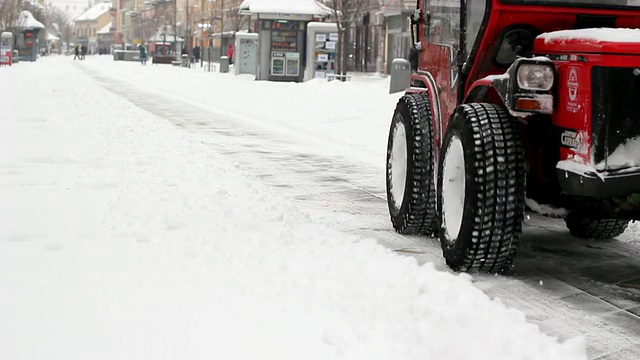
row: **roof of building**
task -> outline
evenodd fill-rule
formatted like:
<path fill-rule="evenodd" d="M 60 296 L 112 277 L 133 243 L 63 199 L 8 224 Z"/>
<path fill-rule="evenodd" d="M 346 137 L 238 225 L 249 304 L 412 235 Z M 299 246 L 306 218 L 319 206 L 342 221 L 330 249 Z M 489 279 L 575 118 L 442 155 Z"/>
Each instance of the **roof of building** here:
<path fill-rule="evenodd" d="M 96 32 L 98 34 L 106 34 L 110 33 L 110 29 L 112 25 L 112 22 L 110 22 L 101 29 Z"/>
<path fill-rule="evenodd" d="M 16 27 L 26 29 L 44 29 L 44 24 L 35 19 L 35 18 L 31 12 L 26 10 L 22 10 L 15 24 Z"/>
<path fill-rule="evenodd" d="M 86 11 L 78 16 L 74 20 L 75 22 L 82 21 L 93 21 L 97 19 L 102 15 L 107 12 L 108 12 L 112 5 L 110 1 L 108 2 L 102 2 L 98 3 L 90 8 Z"/>
<path fill-rule="evenodd" d="M 244 0 L 240 6 L 240 11 L 244 13 L 253 13 L 251 14 L 261 13 L 280 14 L 278 13 L 288 14 L 311 15 L 327 15 L 331 14 L 331 9 L 316 0 Z"/>

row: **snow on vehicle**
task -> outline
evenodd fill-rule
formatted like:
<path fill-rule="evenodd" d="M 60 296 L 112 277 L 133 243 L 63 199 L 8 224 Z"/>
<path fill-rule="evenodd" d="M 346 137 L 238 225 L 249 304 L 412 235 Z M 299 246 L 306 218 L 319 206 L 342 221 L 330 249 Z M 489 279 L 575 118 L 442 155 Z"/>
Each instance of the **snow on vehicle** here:
<path fill-rule="evenodd" d="M 511 270 L 521 234 L 526 202 L 566 209 L 565 224 L 574 236 L 599 239 L 615 237 L 624 232 L 630 220 L 640 220 L 640 29 L 640 1 L 628 0 L 418 0 L 417 8 L 411 16 L 413 44 L 419 52 L 419 70 L 412 75 L 410 86 L 397 104 L 390 128 L 387 157 L 387 197 L 393 227 L 401 234 L 435 235 L 439 237 L 447 264 L 454 270 L 500 272 Z"/>

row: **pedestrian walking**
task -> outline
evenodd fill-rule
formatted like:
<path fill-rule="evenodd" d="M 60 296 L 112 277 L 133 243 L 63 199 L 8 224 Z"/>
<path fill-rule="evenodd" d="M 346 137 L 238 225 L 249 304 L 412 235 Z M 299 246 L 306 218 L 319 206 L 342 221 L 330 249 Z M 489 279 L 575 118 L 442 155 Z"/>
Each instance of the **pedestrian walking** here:
<path fill-rule="evenodd" d="M 196 63 L 200 61 L 200 48 L 197 44 L 193 49 L 193 55 Z"/>
<path fill-rule="evenodd" d="M 87 48 L 86 45 L 83 44 L 81 47 L 81 60 L 85 60 L 85 56 L 87 52 Z"/>
<path fill-rule="evenodd" d="M 233 58 L 234 52 L 232 44 L 229 44 L 228 47 L 227 56 L 229 60 L 229 64 L 233 64 Z"/>
<path fill-rule="evenodd" d="M 74 50 L 74 60 L 73 58 L 74 62 L 76 59 L 81 59 L 80 56 L 80 50 L 79 45 L 75 45 Z"/>
<path fill-rule="evenodd" d="M 141 44 L 139 48 L 140 52 L 140 56 L 139 57 L 142 65 L 146 65 L 148 58 L 146 50 L 143 44 Z"/>

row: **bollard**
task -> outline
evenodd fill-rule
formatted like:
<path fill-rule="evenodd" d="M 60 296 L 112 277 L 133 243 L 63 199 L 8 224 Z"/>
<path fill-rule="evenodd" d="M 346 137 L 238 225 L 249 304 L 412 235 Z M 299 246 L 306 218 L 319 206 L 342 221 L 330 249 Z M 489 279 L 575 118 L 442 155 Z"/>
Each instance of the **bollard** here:
<path fill-rule="evenodd" d="M 397 58 L 393 59 L 391 69 L 390 90 L 390 94 L 406 90 L 410 86 L 411 67 L 410 63 L 407 59 Z"/>
<path fill-rule="evenodd" d="M 226 56 L 222 56 L 220 59 L 220 72 L 223 73 L 228 73 L 229 71 L 229 58 Z"/>

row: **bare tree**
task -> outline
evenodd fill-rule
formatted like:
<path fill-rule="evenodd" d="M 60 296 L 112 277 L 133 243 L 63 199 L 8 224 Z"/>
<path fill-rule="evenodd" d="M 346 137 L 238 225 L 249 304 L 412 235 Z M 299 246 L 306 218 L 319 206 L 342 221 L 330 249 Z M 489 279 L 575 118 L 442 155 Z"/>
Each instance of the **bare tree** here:
<path fill-rule="evenodd" d="M 60 38 L 59 40 L 61 43 L 69 43 L 73 39 L 72 35 L 73 33 L 71 25 L 68 20 L 68 15 L 58 7 L 50 3 L 45 7 L 44 14 L 44 23 L 46 31 Z M 60 45 L 60 50 L 63 48 Z"/>
<path fill-rule="evenodd" d="M 0 30 L 6 29 L 16 22 L 21 11 L 20 0 L 0 0 Z"/>
<path fill-rule="evenodd" d="M 249 23 L 249 17 L 239 14 L 240 6 L 240 2 L 235 6 L 230 7 L 225 10 L 227 15 L 225 17 L 229 22 L 234 33 L 246 28 Z"/>
<path fill-rule="evenodd" d="M 348 56 L 349 32 L 350 28 L 370 10 L 372 2 L 371 0 L 327 0 L 326 3 L 328 5 L 337 24 L 339 41 L 337 51 L 337 57 L 336 72 L 342 75 L 346 75 L 347 63 Z"/>

